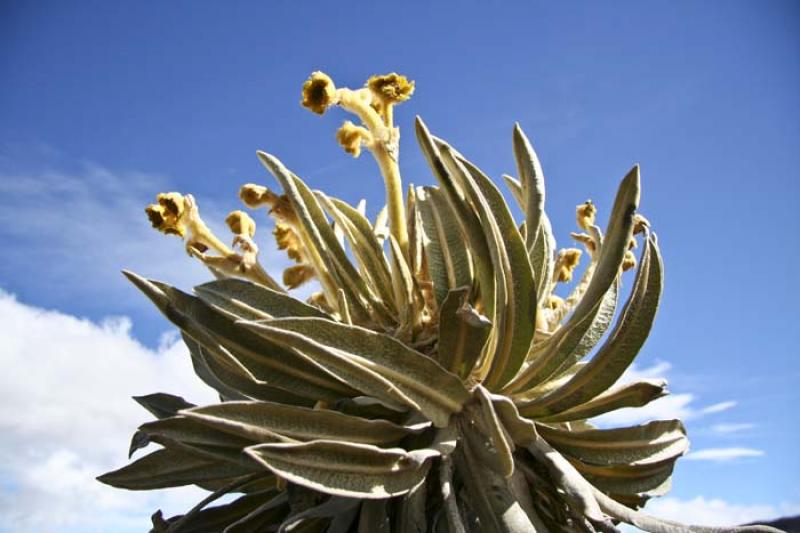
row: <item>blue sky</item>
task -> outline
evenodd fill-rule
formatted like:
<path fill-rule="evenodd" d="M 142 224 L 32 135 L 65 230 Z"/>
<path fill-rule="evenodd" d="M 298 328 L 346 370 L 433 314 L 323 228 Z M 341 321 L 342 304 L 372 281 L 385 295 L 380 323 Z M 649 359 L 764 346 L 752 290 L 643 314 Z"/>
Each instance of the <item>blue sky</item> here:
<path fill-rule="evenodd" d="M 636 372 L 665 372 L 677 396 L 659 412 L 686 415 L 694 450 L 718 450 L 678 464 L 671 500 L 654 510 L 706 517 L 800 512 L 797 414 L 799 368 L 795 338 L 798 304 L 793 272 L 799 259 L 797 209 L 800 153 L 800 4 L 772 0 L 757 2 L 574 2 L 567 6 L 537 2 L 392 3 L 106 2 L 3 2 L 0 6 L 0 163 L 0 289 L 9 313 L 34 317 L 3 334 L 23 340 L 0 360 L 19 364 L 21 378 L 50 365 L 47 353 L 37 349 L 37 367 L 26 354 L 46 335 L 85 339 L 99 336 L 153 366 L 172 352 L 167 325 L 117 273 L 126 267 L 185 286 L 204 279 L 203 271 L 184 257 L 179 242 L 152 233 L 141 210 L 161 189 L 194 193 L 208 217 L 220 223 L 226 212 L 239 207 L 235 193 L 245 181 L 274 185 L 255 157 L 256 148 L 272 152 L 313 186 L 354 203 L 364 197 L 373 216 L 382 202 L 382 183 L 370 158 L 351 160 L 333 141 L 334 132 L 345 116 L 335 111 L 321 118 L 299 107 L 300 85 L 312 70 L 324 70 L 342 85 L 359 86 L 371 74 L 398 70 L 417 81 L 416 95 L 395 112 L 402 133 L 401 164 L 405 181 L 423 185 L 433 181 L 415 145 L 411 125 L 415 114 L 494 177 L 515 170 L 510 146 L 513 122 L 519 121 L 540 154 L 548 182 L 548 211 L 562 243 L 574 224 L 574 206 L 590 197 L 606 215 L 618 181 L 635 161 L 643 166 L 642 210 L 655 226 L 666 260 L 666 292 L 654 333 L 641 356 Z M 35 503 L 37 483 L 17 471 L 0 469 L 0 522 L 33 527 L 11 511 L 11 497 L 27 490 Z M 0 429 L 15 435 L 14 446 L 33 446 L 48 436 L 46 424 L 34 432 L 17 419 L 0 418 Z M 38 457 L 53 461 L 73 452 L 73 472 L 96 467 L 87 451 L 48 447 Z M 115 390 L 76 374 L 74 382 L 58 383 L 59 398 L 79 397 L 78 387 L 113 395 Z M 63 523 L 87 531 L 86 517 L 70 515 Z M 267 264 L 282 264 L 271 246 L 264 246 Z M 27 328 L 35 320 L 50 320 L 48 329 Z M 79 345 L 99 358 L 105 356 L 88 342 Z M 50 402 L 47 386 L 36 401 Z M 123 508 L 128 518 L 140 511 Z"/>

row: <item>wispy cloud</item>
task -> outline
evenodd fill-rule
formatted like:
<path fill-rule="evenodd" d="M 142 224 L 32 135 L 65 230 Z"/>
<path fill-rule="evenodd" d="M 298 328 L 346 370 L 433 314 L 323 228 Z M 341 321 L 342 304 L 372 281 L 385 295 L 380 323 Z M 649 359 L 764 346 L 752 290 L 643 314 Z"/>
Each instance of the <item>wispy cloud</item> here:
<path fill-rule="evenodd" d="M 177 238 L 159 234 L 151 228 L 143 211 L 146 204 L 153 202 L 157 192 L 175 189 L 167 178 L 142 173 L 113 171 L 95 163 L 84 163 L 77 168 L 65 172 L 48 169 L 32 171 L 0 169 L 0 244 L 13 246 L 0 263 L 0 278 L 17 290 L 35 282 L 35 288 L 46 287 L 48 302 L 64 307 L 76 299 L 103 301 L 128 297 L 133 294 L 119 272 L 127 268 L 157 279 L 177 283 L 185 289 L 212 278 L 199 263 L 187 257 L 182 245 Z M 227 211 L 241 208 L 235 194 L 221 201 L 200 196 L 198 202 L 204 218 L 223 240 L 229 234 L 223 223 Z M 263 245 L 261 257 L 269 272 L 279 278 L 288 261 L 273 245 Z M 265 216 L 256 216 L 260 228 L 256 237 L 259 242 L 272 241 L 271 222 Z M 144 305 L 144 299 L 136 298 L 137 305 Z"/>
<path fill-rule="evenodd" d="M 758 449 L 738 447 L 728 447 L 724 448 L 708 448 L 690 452 L 685 458 L 687 460 L 724 462 L 749 457 L 759 457 L 764 455 L 763 451 Z"/>
<path fill-rule="evenodd" d="M 130 321 L 121 317 L 96 323 L 22 304 L 0 290 L 0 336 L 5 340 L 0 355 L 0 435 L 0 515 L 5 526 L 14 531 L 140 531 L 148 526 L 150 513 L 159 507 L 172 514 L 184 511 L 199 499 L 199 488 L 143 493 L 121 491 L 104 486 L 93 479 L 100 473 L 127 463 L 126 450 L 130 435 L 148 416 L 129 396 L 161 391 L 184 395 L 188 400 L 199 403 L 215 402 L 215 394 L 194 376 L 185 347 L 168 340 L 157 350 L 149 350 L 130 337 Z"/>
<path fill-rule="evenodd" d="M 724 401 L 702 408 L 699 414 L 710 414 L 719 413 L 730 409 L 738 405 L 738 401 Z"/>
<path fill-rule="evenodd" d="M 657 419 L 671 419 L 676 418 L 687 421 L 722 412 L 734 407 L 739 403 L 733 400 L 720 402 L 707 406 L 696 406 L 696 396 L 691 393 L 676 393 L 656 400 L 641 408 L 626 408 L 600 416 L 596 420 L 598 424 L 605 426 L 630 425 Z M 647 379 L 665 378 L 672 368 L 670 362 L 660 361 L 648 367 L 639 367 L 634 364 L 624 373 L 619 382 L 624 383 Z"/>
<path fill-rule="evenodd" d="M 746 431 L 752 429 L 756 427 L 756 425 L 751 423 L 718 423 L 720 424 L 715 424 L 710 427 L 711 431 L 715 433 L 722 434 L 727 434 L 738 433 Z"/>
<path fill-rule="evenodd" d="M 793 503 L 785 502 L 778 505 L 758 504 L 741 504 L 729 502 L 718 498 L 707 498 L 703 496 L 698 496 L 692 499 L 682 499 L 674 497 L 668 497 L 651 500 L 646 507 L 646 512 L 662 518 L 681 522 L 686 524 L 701 525 L 730 526 L 774 519 L 779 517 L 800 514 L 800 503 Z"/>

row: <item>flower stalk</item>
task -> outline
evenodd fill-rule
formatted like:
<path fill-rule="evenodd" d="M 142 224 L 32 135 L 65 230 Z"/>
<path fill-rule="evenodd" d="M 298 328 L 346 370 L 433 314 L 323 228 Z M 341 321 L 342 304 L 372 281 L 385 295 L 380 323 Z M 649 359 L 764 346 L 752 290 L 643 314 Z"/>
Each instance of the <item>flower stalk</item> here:
<path fill-rule="evenodd" d="M 337 105 L 358 117 L 364 125 L 358 126 L 347 120 L 337 133 L 337 139 L 346 151 L 355 157 L 359 156 L 362 145 L 372 153 L 384 180 L 390 232 L 397 242 L 404 256 L 408 257 L 408 232 L 406 220 L 402 182 L 398 161 L 399 155 L 399 129 L 393 126 L 393 106 L 408 99 L 414 91 L 414 83 L 409 81 L 403 76 L 393 73 L 382 76 L 374 76 L 369 79 L 366 87 L 355 90 L 348 88 L 336 88 L 330 77 L 320 72 L 316 72 L 304 83 L 302 104 L 314 112 L 322 115 L 331 105 Z"/>

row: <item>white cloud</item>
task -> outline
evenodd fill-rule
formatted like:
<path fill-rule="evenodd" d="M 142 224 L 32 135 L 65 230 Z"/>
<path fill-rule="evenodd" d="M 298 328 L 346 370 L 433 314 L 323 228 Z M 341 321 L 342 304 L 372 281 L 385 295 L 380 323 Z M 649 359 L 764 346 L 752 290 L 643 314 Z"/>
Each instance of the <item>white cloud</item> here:
<path fill-rule="evenodd" d="M 764 504 L 734 504 L 721 499 L 700 496 L 687 500 L 671 497 L 655 499 L 648 503 L 646 512 L 655 516 L 687 524 L 698 525 L 730 526 L 760 521 L 766 521 L 785 516 L 789 516 L 800 513 L 800 504 L 783 503 L 777 506 Z"/>
<path fill-rule="evenodd" d="M 725 448 L 708 448 L 690 452 L 685 458 L 687 460 L 699 460 L 720 462 L 729 461 L 736 459 L 748 457 L 757 457 L 765 455 L 763 451 L 757 449 L 738 447 L 727 447 Z"/>
<path fill-rule="evenodd" d="M 739 404 L 735 401 L 723 401 L 703 408 L 700 412 L 702 415 L 709 414 L 713 414 L 722 412 L 730 409 Z"/>
<path fill-rule="evenodd" d="M 729 400 L 702 407 L 695 406 L 695 395 L 690 393 L 678 393 L 668 395 L 640 408 L 626 408 L 602 415 L 595 420 L 598 424 L 605 427 L 637 424 L 656 419 L 679 419 L 686 421 L 721 412 L 735 407 L 738 402 Z M 644 379 L 651 379 L 664 378 L 671 369 L 671 363 L 661 361 L 649 367 L 639 368 L 634 364 L 623 374 L 618 383 L 627 383 Z"/>
<path fill-rule="evenodd" d="M 68 302 L 76 298 L 109 300 L 110 295 L 130 297 L 133 293 L 119 271 L 124 268 L 187 288 L 213 278 L 198 261 L 187 257 L 179 238 L 162 235 L 151 229 L 143 208 L 154 201 L 157 193 L 175 188 L 166 178 L 135 172 L 113 172 L 95 163 L 85 163 L 76 171 L 64 172 L 51 170 L 20 172 L 0 171 L 0 241 L 7 240 L 15 243 L 13 254 L 6 254 L 0 267 L 0 278 L 22 285 L 26 280 L 35 279 L 38 286 L 47 287 L 49 302 Z M 227 211 L 241 208 L 236 193 L 236 185 L 232 183 L 230 192 L 221 201 L 200 195 L 198 202 L 203 218 L 224 241 L 230 235 L 223 222 Z M 279 279 L 289 260 L 272 245 L 271 222 L 262 212 L 255 218 L 260 227 L 255 239 L 262 244 L 261 258 L 268 271 Z M 146 305 L 144 299 L 136 298 L 135 305 Z"/>
<path fill-rule="evenodd" d="M 127 445 L 134 428 L 150 417 L 129 396 L 163 391 L 181 395 L 196 403 L 215 402 L 215 394 L 194 376 L 188 355 L 180 344 L 166 341 L 158 350 L 147 349 L 130 337 L 130 321 L 124 318 L 110 319 L 100 324 L 52 311 L 47 311 L 22 304 L 0 290 L 0 337 L 4 340 L 0 356 L 0 435 L 0 522 L 14 531 L 140 531 L 147 528 L 150 514 L 159 507 L 172 514 L 187 510 L 198 498 L 200 490 L 186 489 L 149 493 L 120 491 L 103 485 L 93 479 L 99 474 L 127 463 Z"/>
<path fill-rule="evenodd" d="M 715 424 L 710 427 L 711 431 L 715 433 L 722 434 L 726 434 L 737 433 L 745 431 L 752 429 L 756 427 L 756 425 L 752 423 L 718 423 L 720 424 Z"/>

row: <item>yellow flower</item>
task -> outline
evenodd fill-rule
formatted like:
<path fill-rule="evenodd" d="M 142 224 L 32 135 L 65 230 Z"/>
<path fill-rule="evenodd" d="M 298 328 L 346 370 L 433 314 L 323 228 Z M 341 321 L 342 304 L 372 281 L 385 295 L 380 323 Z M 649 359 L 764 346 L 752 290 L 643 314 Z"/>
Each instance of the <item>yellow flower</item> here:
<path fill-rule="evenodd" d="M 393 104 L 402 102 L 410 98 L 414 91 L 415 85 L 414 81 L 409 81 L 405 76 L 394 73 L 383 75 L 376 75 L 369 78 L 367 82 L 367 86 L 384 104 Z"/>
<path fill-rule="evenodd" d="M 622 264 L 622 270 L 625 271 L 635 268 L 637 263 L 635 255 L 631 251 L 627 251 L 624 256 Z"/>
<path fill-rule="evenodd" d="M 556 262 L 556 278 L 558 282 L 568 282 L 572 280 L 572 275 L 579 262 L 582 253 L 581 250 L 573 248 L 569 248 L 560 250 Z"/>
<path fill-rule="evenodd" d="M 185 225 L 183 219 L 185 212 L 185 201 L 183 195 L 173 192 L 171 193 L 162 193 L 157 195 L 157 204 L 148 205 L 145 210 L 149 220 L 154 228 L 166 234 L 178 235 L 182 238 L 185 234 Z"/>
<path fill-rule="evenodd" d="M 184 197 L 180 193 L 174 192 L 168 193 L 161 193 L 157 195 L 157 202 L 166 209 L 167 214 L 176 218 L 180 218 L 184 212 Z"/>
<path fill-rule="evenodd" d="M 296 288 L 310 280 L 315 276 L 315 272 L 311 266 L 304 264 L 300 264 L 287 268 L 283 273 L 283 282 L 288 288 L 292 289 Z"/>
<path fill-rule="evenodd" d="M 280 221 L 292 224 L 298 221 L 297 216 L 291 203 L 287 195 L 281 195 L 276 197 L 276 199 L 271 208 L 270 213 L 275 218 Z"/>
<path fill-rule="evenodd" d="M 240 188 L 239 197 L 246 206 L 255 209 L 267 205 L 272 206 L 278 199 L 278 195 L 271 191 L 266 187 L 254 184 L 245 184 Z"/>
<path fill-rule="evenodd" d="M 294 230 L 287 224 L 277 223 L 273 232 L 279 250 L 286 250 L 287 256 L 291 259 L 297 262 L 301 262 L 304 260 L 303 251 L 303 246 Z"/>
<path fill-rule="evenodd" d="M 564 300 L 556 295 L 550 295 L 546 304 L 546 307 L 552 310 L 555 310 L 564 305 Z"/>
<path fill-rule="evenodd" d="M 576 217 L 578 226 L 585 230 L 594 225 L 596 213 L 596 208 L 590 199 L 576 208 Z"/>
<path fill-rule="evenodd" d="M 303 85 L 302 94 L 303 98 L 301 104 L 317 114 L 324 114 L 327 108 L 335 103 L 336 93 L 336 88 L 331 78 L 322 72 L 317 71 L 312 74 Z"/>
<path fill-rule="evenodd" d="M 256 227 L 253 219 L 245 212 L 238 210 L 232 212 L 226 217 L 225 222 L 233 233 L 237 235 L 244 235 L 251 238 L 254 236 Z"/>
<path fill-rule="evenodd" d="M 634 215 L 634 221 L 633 234 L 636 235 L 641 233 L 645 231 L 645 229 L 650 227 L 650 222 L 643 216 L 638 213 Z"/>
<path fill-rule="evenodd" d="M 356 158 L 360 156 L 362 143 L 371 141 L 371 136 L 369 131 L 362 127 L 356 126 L 352 121 L 345 121 L 336 134 L 336 138 L 340 145 L 344 148 L 346 152 L 352 155 Z"/>

